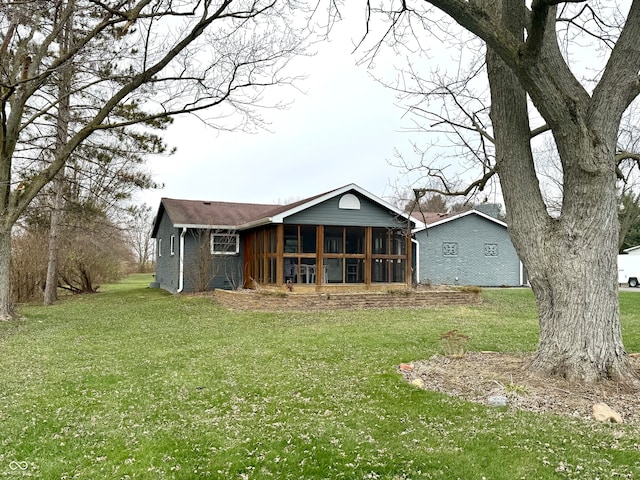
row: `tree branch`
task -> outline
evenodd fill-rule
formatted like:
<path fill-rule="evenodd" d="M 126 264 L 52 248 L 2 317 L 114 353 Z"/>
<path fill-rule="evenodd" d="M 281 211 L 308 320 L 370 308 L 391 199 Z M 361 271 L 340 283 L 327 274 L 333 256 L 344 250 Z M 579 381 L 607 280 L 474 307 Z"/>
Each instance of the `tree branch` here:
<path fill-rule="evenodd" d="M 625 160 L 630 159 L 637 161 L 635 162 L 640 162 L 640 153 L 625 151 L 619 151 L 615 156 L 615 160 L 617 164 L 618 164 Z"/>
<path fill-rule="evenodd" d="M 523 44 L 522 40 L 516 38 L 488 12 L 475 2 L 469 2 L 461 0 L 426 0 L 431 4 L 443 11 L 463 27 L 483 40 L 504 59 L 504 61 L 515 67 L 519 51 Z"/>
<path fill-rule="evenodd" d="M 593 124 L 602 124 L 604 118 L 613 115 L 620 118 L 627 108 L 640 92 L 640 81 L 638 74 L 640 67 L 640 0 L 633 0 L 625 25 L 612 51 L 602 76 L 593 93 L 593 99 L 590 113 Z"/>
<path fill-rule="evenodd" d="M 235 2 L 232 0 L 225 0 L 216 5 L 215 11 L 209 11 L 205 9 L 203 14 L 191 29 L 156 62 L 148 68 L 130 77 L 104 104 L 97 112 L 91 121 L 86 123 L 77 133 L 70 138 L 66 146 L 51 162 L 48 167 L 41 170 L 24 184 L 22 190 L 13 192 L 12 197 L 9 201 L 12 206 L 11 212 L 2 220 L 10 224 L 15 221 L 41 189 L 48 183 L 65 164 L 70 154 L 95 131 L 105 128 L 104 122 L 115 108 L 131 94 L 144 84 L 153 82 L 156 76 L 166 67 L 188 46 L 203 34 L 208 27 L 216 20 L 227 18 L 249 19 L 264 13 L 276 5 L 273 1 L 261 6 L 253 3 L 239 11 L 230 11 L 229 7 Z M 234 85 L 230 83 L 225 98 L 235 89 L 239 88 L 243 85 Z M 83 42 L 88 43 L 92 38 L 84 38 Z M 150 116 L 141 120 L 147 120 L 155 116 Z M 103 21 L 100 26 L 110 23 Z M 50 69 L 44 76 L 52 73 Z M 120 15 L 117 21 L 123 21 Z M 216 104 L 221 102 L 212 102 Z"/>
<path fill-rule="evenodd" d="M 417 200 L 427 193 L 435 193 L 447 196 L 466 196 L 476 191 L 483 191 L 490 179 L 497 173 L 495 168 L 491 168 L 479 179 L 471 183 L 465 188 L 461 190 L 452 190 L 445 178 L 434 170 L 434 171 L 428 174 L 430 177 L 439 179 L 445 189 L 430 188 L 414 189 Z"/>

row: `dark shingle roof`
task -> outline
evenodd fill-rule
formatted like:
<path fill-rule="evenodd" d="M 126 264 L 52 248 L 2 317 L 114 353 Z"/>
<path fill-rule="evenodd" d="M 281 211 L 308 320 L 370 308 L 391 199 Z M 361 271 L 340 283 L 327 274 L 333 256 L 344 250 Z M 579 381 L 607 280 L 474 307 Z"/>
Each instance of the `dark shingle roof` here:
<path fill-rule="evenodd" d="M 184 200 L 178 199 L 163 198 L 161 202 L 173 224 L 177 226 L 195 225 L 206 226 L 237 226 L 269 216 L 268 212 L 278 209 L 278 205 L 207 201 Z"/>
<path fill-rule="evenodd" d="M 231 226 L 235 227 L 277 215 L 332 192 L 334 190 L 297 201 L 286 205 L 243 203 L 212 201 L 203 201 L 162 198 L 161 205 L 166 211 L 174 226 Z"/>
<path fill-rule="evenodd" d="M 330 197 L 335 194 L 353 189 L 377 202 L 384 202 L 353 184 L 345 186 L 306 198 L 286 205 L 242 203 L 211 201 L 200 201 L 163 198 L 151 234 L 154 239 L 159 227 L 158 221 L 165 211 L 174 227 L 205 228 L 237 228 L 244 229 L 271 222 L 275 216 L 277 221 L 281 222 L 283 218 L 279 218 L 282 214 L 295 213 L 298 209 L 313 205 L 324 197 Z"/>

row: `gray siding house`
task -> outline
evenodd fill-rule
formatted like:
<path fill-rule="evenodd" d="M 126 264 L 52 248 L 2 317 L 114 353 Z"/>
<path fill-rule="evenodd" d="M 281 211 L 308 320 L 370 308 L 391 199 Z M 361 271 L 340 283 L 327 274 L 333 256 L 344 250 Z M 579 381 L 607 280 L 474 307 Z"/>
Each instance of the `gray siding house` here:
<path fill-rule="evenodd" d="M 243 238 L 238 231 L 238 226 L 254 218 L 274 209 L 274 205 L 252 204 L 241 204 L 226 202 L 197 201 L 163 198 L 160 203 L 153 227 L 151 236 L 156 240 L 156 269 L 154 286 L 176 293 L 209 290 L 217 288 L 232 289 L 242 285 L 242 274 L 244 258 L 243 245 Z"/>
<path fill-rule="evenodd" d="M 185 200 L 162 198 L 153 227 L 152 238 L 156 239 L 156 277 L 153 285 L 174 293 L 243 287 L 272 286 L 294 288 L 301 290 L 326 291 L 344 288 L 369 289 L 409 286 L 412 280 L 412 230 L 422 227 L 422 223 L 354 184 L 346 186 L 287 205 L 274 205 Z"/>
<path fill-rule="evenodd" d="M 520 286 L 526 283 L 524 270 L 510 238 L 506 224 L 494 216 L 478 210 L 472 210 L 462 213 L 453 215 L 425 214 L 424 219 L 425 226 L 414 231 L 415 240 L 418 245 L 415 257 L 416 273 L 414 280 L 418 283 L 427 283 L 437 285 L 513 286 Z"/>

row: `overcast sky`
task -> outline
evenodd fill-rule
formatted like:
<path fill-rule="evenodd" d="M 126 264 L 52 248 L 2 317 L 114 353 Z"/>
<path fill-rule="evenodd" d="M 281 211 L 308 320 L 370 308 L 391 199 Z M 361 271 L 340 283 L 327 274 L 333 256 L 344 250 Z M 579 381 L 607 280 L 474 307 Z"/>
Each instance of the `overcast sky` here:
<path fill-rule="evenodd" d="M 309 77 L 299 84 L 305 93 L 289 90 L 283 99 L 295 102 L 285 111 L 266 111 L 264 115 L 270 122 L 270 132 L 251 134 L 236 132 L 218 132 L 190 117 L 178 117 L 165 136 L 168 145 L 178 149 L 173 156 L 150 158 L 149 165 L 156 180 L 166 186 L 162 189 L 144 194 L 141 200 L 156 207 L 161 197 L 260 203 L 282 203 L 307 197 L 354 182 L 375 195 L 388 199 L 395 194 L 395 185 L 409 186 L 401 170 L 388 164 L 394 159 L 394 148 L 409 152 L 411 135 L 400 130 L 410 125 L 408 119 L 402 120 L 403 111 L 395 105 L 394 93 L 375 82 L 370 76 L 365 66 L 357 66 L 351 39 L 357 32 L 348 31 L 346 24 L 339 24 L 331 42 L 316 45 L 317 55 L 311 58 L 298 59 L 291 65 Z M 350 18 L 355 21 L 363 25 L 361 18 Z"/>

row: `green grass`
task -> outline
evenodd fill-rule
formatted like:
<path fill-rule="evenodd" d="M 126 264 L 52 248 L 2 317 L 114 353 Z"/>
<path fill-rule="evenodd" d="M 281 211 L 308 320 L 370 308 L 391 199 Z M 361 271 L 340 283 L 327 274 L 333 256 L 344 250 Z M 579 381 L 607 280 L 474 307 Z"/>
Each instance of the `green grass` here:
<path fill-rule="evenodd" d="M 129 478 L 320 479 L 453 479 L 640 478 L 640 429 L 634 426 L 587 423 L 571 418 L 491 408 L 409 386 L 395 371 L 398 363 L 427 358 L 438 351 L 441 333 L 456 329 L 469 336 L 471 350 L 532 351 L 537 343 L 537 320 L 530 290 L 486 290 L 482 307 L 315 313 L 230 313 L 204 298 L 177 296 L 146 288 L 152 278 L 137 275 L 98 294 L 69 298 L 52 307 L 22 307 L 23 320 L 0 325 L 0 477 L 111 479 Z M 629 351 L 640 351 L 640 294 L 621 293 L 625 343 Z"/>

